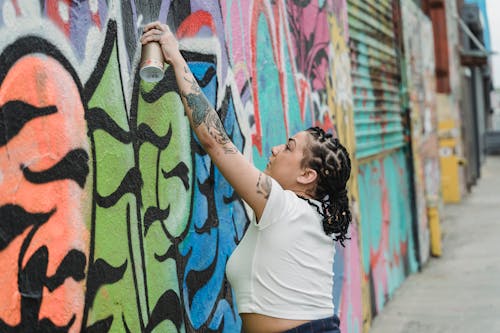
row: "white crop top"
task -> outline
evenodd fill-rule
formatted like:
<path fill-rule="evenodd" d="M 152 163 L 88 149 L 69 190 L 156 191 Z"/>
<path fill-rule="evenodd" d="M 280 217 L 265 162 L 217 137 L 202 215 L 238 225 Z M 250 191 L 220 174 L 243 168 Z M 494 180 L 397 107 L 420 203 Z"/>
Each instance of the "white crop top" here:
<path fill-rule="evenodd" d="M 333 261 L 335 250 L 333 239 L 324 233 L 322 225 L 322 216 L 304 200 L 297 197 L 293 192 L 284 189 L 273 179 L 271 192 L 258 225 L 253 219 L 240 243 L 230 257 L 226 267 L 226 274 L 234 292 L 239 313 L 256 313 L 283 319 L 310 320 L 325 318 L 333 315 Z"/>

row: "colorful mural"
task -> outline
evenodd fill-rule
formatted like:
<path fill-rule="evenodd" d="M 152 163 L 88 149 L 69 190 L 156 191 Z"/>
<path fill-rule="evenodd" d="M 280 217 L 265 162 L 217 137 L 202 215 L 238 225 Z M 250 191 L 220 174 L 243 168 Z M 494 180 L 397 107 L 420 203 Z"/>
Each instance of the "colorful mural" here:
<path fill-rule="evenodd" d="M 363 272 L 363 277 L 369 283 L 370 291 L 371 312 L 375 315 L 383 308 L 386 302 L 409 274 L 417 271 L 418 267 L 412 230 L 411 202 L 407 199 L 411 194 L 408 180 L 410 176 L 408 173 L 407 162 L 404 151 L 400 151 L 385 157 L 378 158 L 360 166 L 359 177 L 359 188 L 360 202 L 361 228 L 361 240 Z"/>
<path fill-rule="evenodd" d="M 347 10 L 345 1 L 243 1 L 152 1 L 146 2 L 99 0 L 76 2 L 65 0 L 28 1 L 0 0 L 0 183 L 0 262 L 4 268 L 1 278 L 0 332 L 236 332 L 242 325 L 224 272 L 226 260 L 242 237 L 250 216 L 248 210 L 201 148 L 184 115 L 172 72 L 167 65 L 164 79 L 155 85 L 141 82 L 138 76 L 140 26 L 155 19 L 167 22 L 180 39 L 184 55 L 205 94 L 219 114 L 231 139 L 256 166 L 263 168 L 272 147 L 294 133 L 315 124 L 337 134 L 354 150 L 352 115 L 347 43 Z M 360 226 L 355 222 L 348 247 L 338 251 L 335 268 L 335 304 L 345 331 L 360 332 L 362 323 Z M 358 199 L 353 190 L 354 209 Z"/>

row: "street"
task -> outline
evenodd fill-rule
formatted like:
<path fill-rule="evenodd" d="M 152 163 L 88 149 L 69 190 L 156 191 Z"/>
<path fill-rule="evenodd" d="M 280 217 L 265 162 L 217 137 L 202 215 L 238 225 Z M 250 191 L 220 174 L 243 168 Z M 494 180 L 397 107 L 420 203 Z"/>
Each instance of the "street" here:
<path fill-rule="evenodd" d="M 397 333 L 496 332 L 500 332 L 500 243 L 500 156 L 489 156 L 483 165 L 481 177 L 476 185 L 460 204 L 445 205 L 441 225 L 443 236 L 443 254 L 441 258 L 431 258 L 421 271 L 409 277 L 395 293 L 393 297 L 375 318 L 369 333 Z"/>

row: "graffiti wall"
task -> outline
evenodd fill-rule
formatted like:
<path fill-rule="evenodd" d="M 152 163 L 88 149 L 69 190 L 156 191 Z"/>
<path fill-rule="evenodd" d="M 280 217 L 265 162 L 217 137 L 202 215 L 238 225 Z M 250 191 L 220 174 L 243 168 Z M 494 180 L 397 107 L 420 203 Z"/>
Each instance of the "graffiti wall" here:
<path fill-rule="evenodd" d="M 353 150 L 352 109 L 345 0 L 291 1 L 240 0 L 215 2 L 158 0 L 145 2 L 92 0 L 84 2 L 65 0 L 28 1 L 0 0 L 0 211 L 0 285 L 0 332 L 238 332 L 241 325 L 231 289 L 224 275 L 226 261 L 244 234 L 251 214 L 201 148 L 185 117 L 171 68 L 166 67 L 164 78 L 157 84 L 142 83 L 138 75 L 141 25 L 156 19 L 167 23 L 178 36 L 187 62 L 236 146 L 260 168 L 264 167 L 272 146 L 281 143 L 295 132 L 316 124 L 340 136 Z M 359 332 L 364 319 L 362 314 L 359 224 L 355 221 L 349 245 L 336 254 L 334 300 L 345 331 Z M 360 200 L 353 191 L 353 202 Z"/>
<path fill-rule="evenodd" d="M 362 252 L 363 278 L 369 285 L 371 311 L 375 316 L 384 307 L 386 303 L 409 274 L 416 272 L 418 268 L 412 229 L 411 203 L 407 198 L 412 194 L 408 181 L 409 177 L 406 157 L 404 151 L 401 150 L 386 157 L 378 158 L 360 166 L 359 177 L 359 184 L 360 202 L 361 228 L 362 232 L 361 236 Z"/>

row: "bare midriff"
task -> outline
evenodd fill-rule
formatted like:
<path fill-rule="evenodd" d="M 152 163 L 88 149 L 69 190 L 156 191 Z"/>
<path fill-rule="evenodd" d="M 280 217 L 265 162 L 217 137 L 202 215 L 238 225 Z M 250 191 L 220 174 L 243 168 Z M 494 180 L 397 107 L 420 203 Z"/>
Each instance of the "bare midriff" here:
<path fill-rule="evenodd" d="M 293 328 L 301 325 L 310 321 L 311 320 L 294 320 L 277 318 L 255 313 L 240 313 L 242 320 L 242 333 L 280 333 Z"/>

